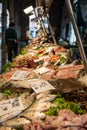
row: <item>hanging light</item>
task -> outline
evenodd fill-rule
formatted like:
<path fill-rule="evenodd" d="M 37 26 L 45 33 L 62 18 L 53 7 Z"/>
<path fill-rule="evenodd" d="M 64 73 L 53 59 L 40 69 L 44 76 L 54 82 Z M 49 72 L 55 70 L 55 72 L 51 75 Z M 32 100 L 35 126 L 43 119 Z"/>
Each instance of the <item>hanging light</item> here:
<path fill-rule="evenodd" d="M 33 12 L 34 10 L 32 6 L 30 6 L 28 7 L 23 10 L 25 14 L 29 14 Z"/>

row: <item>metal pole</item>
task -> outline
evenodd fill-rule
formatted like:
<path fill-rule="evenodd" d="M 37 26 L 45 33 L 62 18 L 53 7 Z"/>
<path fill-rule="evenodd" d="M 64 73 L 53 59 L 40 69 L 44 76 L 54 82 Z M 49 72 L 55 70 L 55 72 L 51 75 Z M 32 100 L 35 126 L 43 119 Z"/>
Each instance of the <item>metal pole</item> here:
<path fill-rule="evenodd" d="M 53 39 L 55 45 L 57 45 L 56 39 L 54 33 L 54 32 L 50 23 L 49 18 L 47 13 L 46 16 L 48 21 L 48 25 Z"/>
<path fill-rule="evenodd" d="M 10 22 L 14 22 L 14 0 L 9 0 L 9 7 L 10 19 L 9 18 Z"/>
<path fill-rule="evenodd" d="M 52 35 L 53 40 L 55 45 L 57 45 L 56 39 L 54 33 L 54 32 L 50 23 L 48 19 L 48 25 L 50 29 L 50 31 Z"/>
<path fill-rule="evenodd" d="M 42 16 L 38 16 L 41 18 L 39 18 L 44 32 L 45 37 L 47 34 L 47 33 L 44 23 Z"/>
<path fill-rule="evenodd" d="M 82 43 L 80 35 L 78 29 L 75 19 L 73 12 L 72 6 L 70 0 L 65 0 L 66 6 L 67 7 L 70 18 L 71 21 L 74 29 L 77 41 L 77 44 L 80 52 L 81 58 L 82 58 L 85 69 L 86 74 L 87 72 L 87 61 L 86 57 Z"/>

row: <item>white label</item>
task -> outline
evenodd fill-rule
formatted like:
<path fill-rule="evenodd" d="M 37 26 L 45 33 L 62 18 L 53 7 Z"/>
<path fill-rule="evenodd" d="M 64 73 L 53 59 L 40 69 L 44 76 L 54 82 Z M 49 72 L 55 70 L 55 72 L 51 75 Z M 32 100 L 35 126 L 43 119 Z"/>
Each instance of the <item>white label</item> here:
<path fill-rule="evenodd" d="M 20 97 L 15 97 L 17 98 L 14 98 L 6 100 L 0 102 L 0 116 L 2 116 L 9 113 L 19 110 L 23 110 L 24 108 Z"/>
<path fill-rule="evenodd" d="M 10 79 L 15 80 L 22 80 L 26 79 L 26 78 L 30 72 L 26 71 L 16 71 L 12 76 Z"/>
<path fill-rule="evenodd" d="M 50 71 L 51 70 L 45 67 L 41 67 L 41 68 L 36 69 L 33 71 L 37 74 L 42 74 Z"/>
<path fill-rule="evenodd" d="M 30 85 L 35 92 L 38 93 L 49 90 L 54 89 L 55 89 L 48 81 L 41 79 L 31 79 L 33 80 L 28 80 L 29 85 Z"/>

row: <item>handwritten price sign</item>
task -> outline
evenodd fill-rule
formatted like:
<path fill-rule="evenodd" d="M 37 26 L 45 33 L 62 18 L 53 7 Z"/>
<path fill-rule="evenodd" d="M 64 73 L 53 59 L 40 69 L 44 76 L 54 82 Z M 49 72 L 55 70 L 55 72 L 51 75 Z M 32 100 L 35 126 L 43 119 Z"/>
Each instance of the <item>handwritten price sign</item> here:
<path fill-rule="evenodd" d="M 34 70 L 35 73 L 38 74 L 43 74 L 50 71 L 51 70 L 45 67 L 41 67 L 39 68 Z"/>
<path fill-rule="evenodd" d="M 6 100 L 0 102 L 0 116 L 2 116 L 9 113 L 20 110 L 23 110 L 24 108 L 21 100 L 20 97 L 15 97 L 17 98 L 14 98 Z"/>
<path fill-rule="evenodd" d="M 31 79 L 33 80 L 28 80 L 29 85 L 30 85 L 35 92 L 38 93 L 49 90 L 54 89 L 55 89 L 48 81 L 41 79 Z"/>
<path fill-rule="evenodd" d="M 30 72 L 26 71 L 16 71 L 12 76 L 10 79 L 15 80 L 22 80 L 26 79 L 26 78 Z"/>

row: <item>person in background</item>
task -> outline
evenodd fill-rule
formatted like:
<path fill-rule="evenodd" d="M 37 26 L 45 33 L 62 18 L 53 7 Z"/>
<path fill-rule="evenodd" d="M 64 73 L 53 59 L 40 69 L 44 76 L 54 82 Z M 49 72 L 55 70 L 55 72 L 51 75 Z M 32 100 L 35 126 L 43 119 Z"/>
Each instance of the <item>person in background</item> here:
<path fill-rule="evenodd" d="M 23 40 L 27 43 L 25 44 L 28 45 L 30 40 L 30 35 L 29 30 L 27 30 L 25 36 L 25 40 Z"/>
<path fill-rule="evenodd" d="M 16 57 L 18 54 L 18 46 L 17 37 L 17 33 L 15 29 L 15 24 L 16 23 L 12 22 L 9 24 L 9 28 L 6 29 L 5 34 L 5 39 L 7 48 L 8 60 L 8 61 L 12 62 L 12 59 Z"/>

